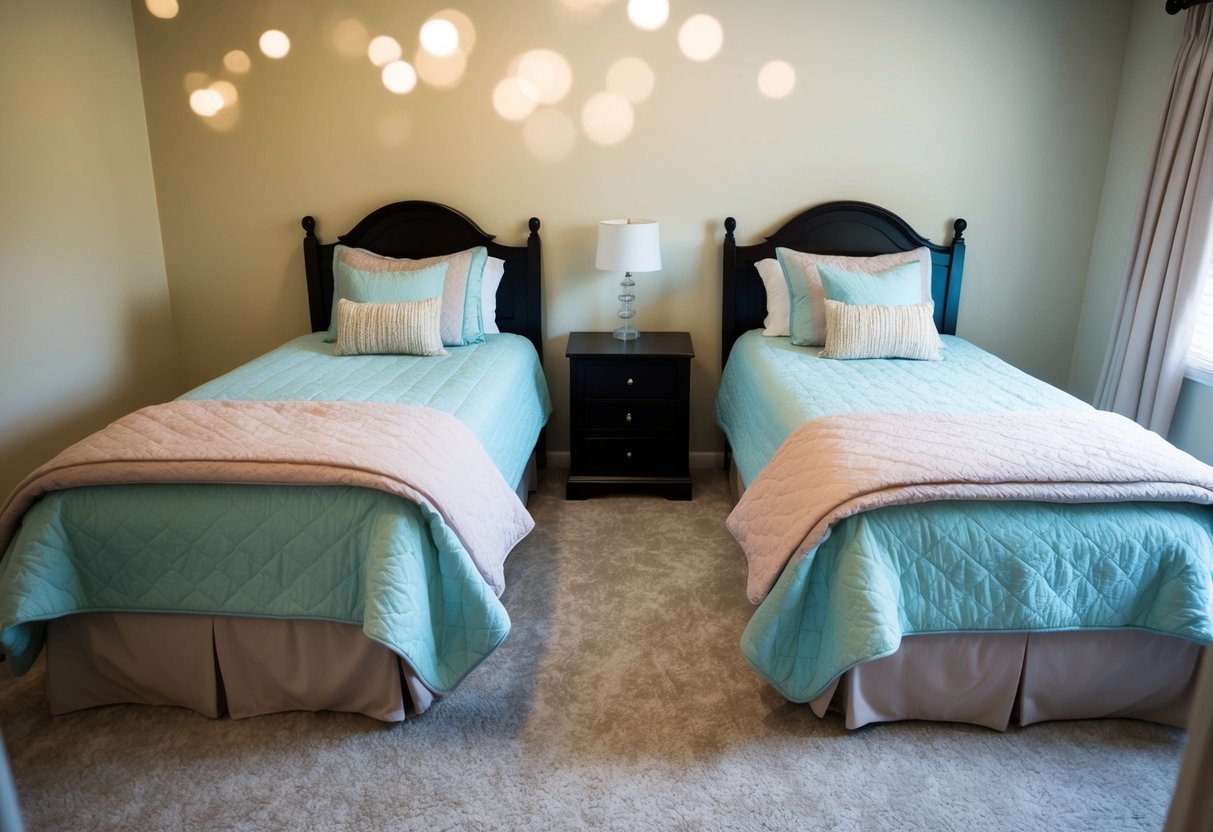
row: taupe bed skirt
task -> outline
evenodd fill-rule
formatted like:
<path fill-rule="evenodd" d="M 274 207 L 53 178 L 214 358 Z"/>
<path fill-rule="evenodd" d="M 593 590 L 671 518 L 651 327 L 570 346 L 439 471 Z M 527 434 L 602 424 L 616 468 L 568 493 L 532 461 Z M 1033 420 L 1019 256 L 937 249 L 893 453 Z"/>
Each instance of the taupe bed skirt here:
<path fill-rule="evenodd" d="M 391 723 L 428 709 L 435 698 L 397 654 L 365 636 L 356 625 L 320 621 L 145 613 L 88 613 L 50 621 L 47 640 L 47 694 L 53 714 L 110 704 L 135 703 L 187 707 L 207 716 L 240 718 L 291 710 L 329 710 L 357 713 Z M 1025 725 L 1041 721 L 1128 716 L 1183 727 L 1192 701 L 1201 647 L 1174 637 L 1132 631 L 1100 632 L 961 634 L 906 637 L 896 654 L 851 669 L 810 705 L 820 717 L 830 710 L 841 713 L 851 730 L 870 723 L 914 719 L 972 723 L 1004 731 L 1013 720 Z"/>
<path fill-rule="evenodd" d="M 1052 720 L 1126 717 L 1184 727 L 1195 689 L 1201 646 L 1176 637 L 1136 631 L 1097 631 L 1089 632 L 948 634 L 905 637 L 897 653 L 850 669 L 810 704 L 819 717 L 831 710 L 842 714 L 849 730 L 871 723 L 916 719 L 972 723 L 1003 731 L 1013 721 L 1023 725 Z"/>
<path fill-rule="evenodd" d="M 52 713 L 58 714 L 103 705 L 125 703 L 181 706 L 211 717 L 228 716 L 240 718 L 291 710 L 329 710 L 357 713 L 391 723 L 424 711 L 436 699 L 395 652 L 367 637 L 358 625 L 314 620 L 283 620 L 187 614 L 133 613 L 86 613 L 49 621 L 47 636 L 47 694 Z"/>

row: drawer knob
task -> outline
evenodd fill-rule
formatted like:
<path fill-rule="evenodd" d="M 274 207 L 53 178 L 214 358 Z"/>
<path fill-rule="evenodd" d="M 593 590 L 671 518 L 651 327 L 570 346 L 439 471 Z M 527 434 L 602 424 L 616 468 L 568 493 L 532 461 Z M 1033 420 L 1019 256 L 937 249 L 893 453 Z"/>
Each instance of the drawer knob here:
<path fill-rule="evenodd" d="M 629 423 L 633 421 L 633 418 L 631 413 L 627 413 L 625 417 L 625 421 Z"/>
<path fill-rule="evenodd" d="M 630 460 L 633 456 L 632 452 L 628 451 L 627 453 L 626 451 L 626 458 Z"/>
<path fill-rule="evenodd" d="M 634 379 L 629 377 L 626 381 L 626 385 L 630 387 L 634 385 Z"/>

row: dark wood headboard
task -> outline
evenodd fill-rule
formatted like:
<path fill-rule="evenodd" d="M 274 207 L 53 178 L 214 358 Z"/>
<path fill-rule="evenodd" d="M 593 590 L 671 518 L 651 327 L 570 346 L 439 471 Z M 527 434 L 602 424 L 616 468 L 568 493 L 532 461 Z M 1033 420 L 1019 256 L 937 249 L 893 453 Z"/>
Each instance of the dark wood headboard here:
<path fill-rule="evenodd" d="M 775 257 L 776 247 L 823 254 L 868 256 L 928 246 L 932 257 L 932 293 L 936 326 L 942 334 L 955 334 L 965 250 L 963 235 L 968 223 L 962 218 L 953 222 L 954 235 L 950 245 L 936 245 L 917 233 L 902 219 L 886 209 L 864 202 L 836 201 L 813 207 L 792 218 L 761 243 L 739 247 L 735 240 L 736 220 L 730 216 L 724 222 L 722 322 L 722 367 L 736 339 L 748 330 L 762 327 L 766 312 L 765 289 L 754 265 L 760 260 Z"/>
<path fill-rule="evenodd" d="M 531 340 L 542 361 L 542 295 L 540 221 L 532 216 L 528 224 L 530 233 L 524 246 L 501 245 L 468 217 L 455 209 L 433 202 L 413 200 L 390 204 L 373 211 L 337 240 L 346 246 L 368 250 L 387 257 L 418 259 L 455 253 L 477 246 L 486 246 L 489 255 L 504 260 L 504 275 L 498 289 L 496 321 L 500 330 L 521 335 Z M 305 232 L 304 251 L 312 331 L 328 329 L 333 297 L 333 251 L 337 243 L 322 243 L 316 234 L 316 219 L 306 215 L 301 222 Z"/>

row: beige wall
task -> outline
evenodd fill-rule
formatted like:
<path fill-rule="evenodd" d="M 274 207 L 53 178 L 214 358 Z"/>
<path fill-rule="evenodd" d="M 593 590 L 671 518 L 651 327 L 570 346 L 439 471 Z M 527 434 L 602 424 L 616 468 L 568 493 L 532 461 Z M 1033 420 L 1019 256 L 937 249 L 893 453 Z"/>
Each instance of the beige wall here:
<path fill-rule="evenodd" d="M 1183 383 L 1171 426 L 1167 438 L 1180 448 L 1213 466 L 1213 430 L 1209 429 L 1213 422 L 1213 386 L 1186 378 Z"/>
<path fill-rule="evenodd" d="M 58 0 L 53 4 L 0 0 L 0 136 L 0 283 L 6 331 L 0 358 L 0 493 L 6 493 L 21 477 L 65 446 L 126 411 L 179 393 L 179 367 L 160 237 L 131 12 L 124 0 Z"/>
<path fill-rule="evenodd" d="M 694 337 L 692 450 L 718 450 L 723 442 L 711 419 L 719 364 L 719 245 L 723 217 L 737 217 L 741 242 L 756 241 L 802 207 L 831 199 L 861 199 L 889 206 L 934 240 L 944 240 L 954 216 L 968 218 L 970 245 L 959 332 L 1053 383 L 1067 379 L 1127 37 L 1130 2 L 949 0 L 841 2 L 675 3 L 670 23 L 653 34 L 629 26 L 623 1 L 539 0 L 523 4 L 468 0 L 458 5 L 476 26 L 477 41 L 461 83 L 449 90 L 422 85 L 402 98 L 386 92 L 366 58 L 343 59 L 332 44 L 334 27 L 344 17 L 358 17 L 372 34 L 390 34 L 415 51 L 418 26 L 438 5 L 362 0 L 334 8 L 321 0 L 186 3 L 173 21 L 156 20 L 133 1 L 168 276 L 189 384 L 201 382 L 307 329 L 298 218 L 312 212 L 328 240 L 384 201 L 429 198 L 459 207 L 505 241 L 522 241 L 531 214 L 544 221 L 547 367 L 557 409 L 549 447 L 567 449 L 567 364 L 562 354 L 569 330 L 613 328 L 618 278 L 593 269 L 594 223 L 613 216 L 647 216 L 661 221 L 664 270 L 638 277 L 640 329 L 689 329 Z M 578 131 L 572 152 L 555 163 L 535 159 L 524 143 L 524 127 L 495 115 L 491 94 L 517 54 L 542 46 L 566 56 L 574 78 L 567 98 L 555 105 Z M 576 127 L 583 102 L 605 87 L 607 68 L 624 54 L 647 60 L 657 79 L 652 97 L 636 106 L 634 131 L 618 146 L 598 146 Z M 191 71 L 236 82 L 240 117 L 226 132 L 210 128 L 187 107 L 185 79 Z M 693 12 L 711 13 L 724 24 L 724 49 L 709 63 L 690 62 L 678 52 L 676 29 Z M 791 62 L 799 76 L 793 95 L 777 102 L 761 97 L 754 82 L 761 64 L 774 58 Z M 284 60 L 273 62 L 256 52 L 257 35 L 271 26 L 288 32 L 294 47 Z M 252 70 L 245 77 L 225 74 L 221 58 L 233 48 L 253 54 Z M 402 124 L 408 124 L 406 141 L 385 141 Z"/>

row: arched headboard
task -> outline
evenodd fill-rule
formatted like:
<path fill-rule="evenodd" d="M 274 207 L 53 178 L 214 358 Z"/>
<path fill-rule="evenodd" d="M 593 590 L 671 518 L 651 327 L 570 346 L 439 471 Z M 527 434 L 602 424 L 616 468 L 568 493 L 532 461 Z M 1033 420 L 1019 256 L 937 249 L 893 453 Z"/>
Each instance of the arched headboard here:
<path fill-rule="evenodd" d="M 390 204 L 373 211 L 337 240 L 344 245 L 368 250 L 387 257 L 418 259 L 454 253 L 477 246 L 486 246 L 489 255 L 504 260 L 504 275 L 498 289 L 496 321 L 500 330 L 521 335 L 531 340 L 542 360 L 542 290 L 540 221 L 533 217 L 528 221 L 529 235 L 524 246 L 501 245 L 468 217 L 455 209 L 433 202 L 414 200 Z M 333 250 L 337 243 L 322 243 L 316 233 L 317 222 L 313 216 L 305 216 L 301 222 L 305 232 L 304 251 L 312 331 L 328 329 L 333 297 Z"/>
<path fill-rule="evenodd" d="M 932 251 L 932 293 L 936 326 L 944 334 L 955 334 L 964 259 L 966 220 L 955 219 L 953 240 L 946 246 L 933 243 L 915 231 L 900 217 L 879 206 L 857 201 L 836 201 L 813 207 L 792 218 L 761 243 L 739 247 L 735 240 L 736 220 L 730 216 L 724 222 L 722 318 L 722 367 L 737 337 L 748 330 L 762 327 L 766 311 L 765 291 L 755 266 L 759 260 L 775 257 L 775 248 L 782 247 L 813 253 L 858 256 L 869 256 L 927 246 Z"/>

